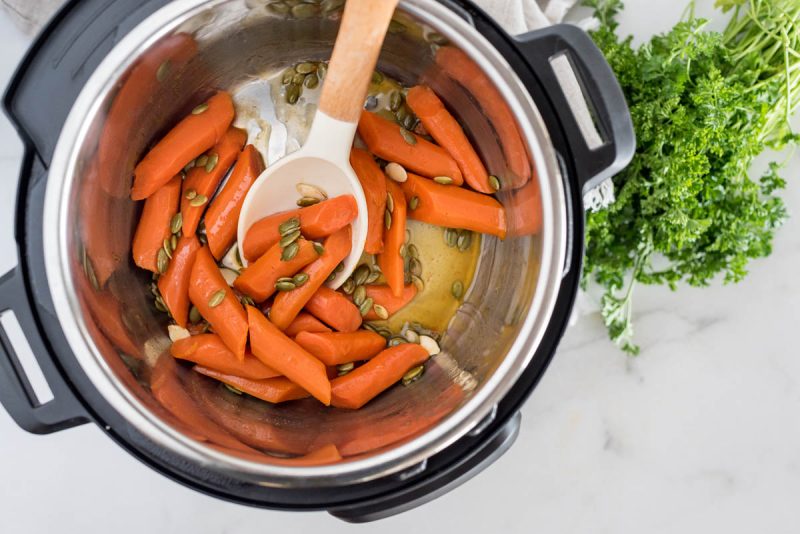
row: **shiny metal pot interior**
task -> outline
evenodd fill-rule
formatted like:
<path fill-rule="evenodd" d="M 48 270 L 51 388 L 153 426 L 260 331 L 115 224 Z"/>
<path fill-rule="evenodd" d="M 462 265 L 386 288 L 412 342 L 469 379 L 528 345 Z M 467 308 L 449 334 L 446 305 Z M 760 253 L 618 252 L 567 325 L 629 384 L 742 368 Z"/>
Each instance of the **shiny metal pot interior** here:
<path fill-rule="evenodd" d="M 47 275 L 58 317 L 73 352 L 101 395 L 136 428 L 154 442 L 185 459 L 266 486 L 324 487 L 374 479 L 418 464 L 472 430 L 503 397 L 528 364 L 549 320 L 564 263 L 566 234 L 564 191 L 550 140 L 532 100 L 502 56 L 455 12 L 432 0 L 403 0 L 394 18 L 403 30 L 388 34 L 378 68 L 408 85 L 424 80 L 431 85 L 456 112 L 493 173 L 502 178 L 508 174 L 500 142 L 474 98 L 436 68 L 430 34 L 435 31 L 468 54 L 495 83 L 515 118 L 529 153 L 541 198 L 542 230 L 534 236 L 483 239 L 479 267 L 472 287 L 441 342 L 443 352 L 430 361 L 424 378 L 410 387 L 394 387 L 359 411 L 326 409 L 311 399 L 275 406 L 234 394 L 162 356 L 169 354 L 164 315 L 155 311 L 148 288 L 150 276 L 132 265 L 129 246 L 140 208 L 128 198 L 132 168 L 150 142 L 215 89 L 233 90 L 303 59 L 328 59 L 338 26 L 340 11 L 303 17 L 273 13 L 263 0 L 177 0 L 154 14 L 125 37 L 89 79 L 64 126 L 50 170 L 43 225 Z M 346 459 L 328 466 L 296 466 L 284 460 L 334 442 Z M 153 379 L 168 381 L 172 388 L 168 399 L 155 399 L 150 390 Z M 172 414 L 188 399 L 195 403 L 196 418 L 180 420 Z M 520 209 L 512 193 L 498 195 L 510 214 Z M 273 136 L 280 136 L 281 126 L 274 123 Z"/>

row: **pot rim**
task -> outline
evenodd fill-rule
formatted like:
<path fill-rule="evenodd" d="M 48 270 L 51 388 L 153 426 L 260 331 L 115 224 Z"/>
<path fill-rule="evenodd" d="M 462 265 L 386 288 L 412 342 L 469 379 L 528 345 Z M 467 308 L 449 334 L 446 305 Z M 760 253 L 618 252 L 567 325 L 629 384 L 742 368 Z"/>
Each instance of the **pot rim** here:
<path fill-rule="evenodd" d="M 366 457 L 324 466 L 292 467 L 255 462 L 221 452 L 183 435 L 153 414 L 114 374 L 95 345 L 87 329 L 71 275 L 68 219 L 79 153 L 95 118 L 119 79 L 138 58 L 140 53 L 199 13 L 230 0 L 175 0 L 146 18 L 121 40 L 103 60 L 85 84 L 71 110 L 60 134 L 49 171 L 44 203 L 43 236 L 46 275 L 58 320 L 70 347 L 85 374 L 106 401 L 143 435 L 188 460 L 269 487 L 295 487 L 300 479 L 304 487 L 324 487 L 365 482 L 413 468 L 447 447 L 476 427 L 505 396 L 529 364 L 550 320 L 557 295 L 567 246 L 566 196 L 555 151 L 543 121 L 527 90 L 500 52 L 461 17 L 435 0 L 401 0 L 399 8 L 436 30 L 473 58 L 490 77 L 499 81 L 497 88 L 519 120 L 518 124 L 529 148 L 539 182 L 542 202 L 541 262 L 533 298 L 519 334 L 496 370 L 463 405 L 422 434 L 400 445 Z"/>

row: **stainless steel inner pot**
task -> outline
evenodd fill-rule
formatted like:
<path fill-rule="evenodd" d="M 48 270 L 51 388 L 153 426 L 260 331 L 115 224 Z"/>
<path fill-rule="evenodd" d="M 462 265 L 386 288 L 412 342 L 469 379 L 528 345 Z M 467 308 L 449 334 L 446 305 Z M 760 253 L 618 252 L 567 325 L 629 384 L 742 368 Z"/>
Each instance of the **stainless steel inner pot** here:
<path fill-rule="evenodd" d="M 325 487 L 369 480 L 416 466 L 477 426 L 510 389 L 532 357 L 550 317 L 565 256 L 566 229 L 564 192 L 550 139 L 532 99 L 501 55 L 457 14 L 432 0 L 402 0 L 379 61 L 379 69 L 409 85 L 424 81 L 432 86 L 458 115 L 493 173 L 503 178 L 508 173 L 500 142 L 471 94 L 436 69 L 431 34 L 436 32 L 470 56 L 494 82 L 514 116 L 530 157 L 541 196 L 542 230 L 534 236 L 483 239 L 479 268 L 473 286 L 441 342 L 443 352 L 430 361 L 425 377 L 411 387 L 394 387 L 357 412 L 326 408 L 311 400 L 274 406 L 233 393 L 162 356 L 168 353 L 165 316 L 155 311 L 148 289 L 149 275 L 135 267 L 130 258 L 130 244 L 140 207 L 127 198 L 133 166 L 150 144 L 181 116 L 217 88 L 234 91 L 255 79 L 302 60 L 328 59 L 338 26 L 340 11 L 306 17 L 272 12 L 263 0 L 175 0 L 139 25 L 107 56 L 81 92 L 62 131 L 50 169 L 43 225 L 47 275 L 61 327 L 84 371 L 108 402 L 149 439 L 185 459 L 261 485 L 280 487 Z M 298 466 L 284 460 L 334 442 L 346 459 L 331 465 Z M 150 389 L 153 379 L 166 380 L 171 389 L 168 398 L 155 399 Z M 499 197 L 511 215 L 519 209 L 512 194 L 504 191 Z M 175 417 L 175 412 L 191 413 L 192 417 Z"/>

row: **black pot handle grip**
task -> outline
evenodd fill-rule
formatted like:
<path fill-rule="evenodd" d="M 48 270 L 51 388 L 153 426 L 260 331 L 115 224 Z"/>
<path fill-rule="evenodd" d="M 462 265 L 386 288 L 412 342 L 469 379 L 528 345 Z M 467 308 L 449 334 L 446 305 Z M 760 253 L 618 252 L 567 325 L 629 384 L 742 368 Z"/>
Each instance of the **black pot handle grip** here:
<path fill-rule="evenodd" d="M 18 354 L 18 348 L 11 341 L 4 325 L 0 323 L 0 402 L 19 426 L 25 430 L 38 434 L 46 434 L 79 425 L 89 421 L 85 410 L 76 399 L 50 355 L 50 351 L 46 345 L 37 324 L 25 284 L 22 267 L 19 265 L 0 278 L 0 315 L 13 312 L 47 385 L 44 392 L 47 398 L 39 398 L 43 391 L 35 389 Z"/>
<path fill-rule="evenodd" d="M 363 523 L 386 518 L 415 508 L 433 500 L 459 486 L 472 478 L 494 462 L 510 448 L 518 436 L 522 415 L 518 412 L 504 424 L 498 428 L 469 453 L 459 458 L 454 466 L 437 472 L 387 496 L 381 496 L 361 501 L 357 504 L 337 507 L 327 510 L 332 515 L 347 522 Z"/>
<path fill-rule="evenodd" d="M 517 38 L 520 49 L 551 100 L 553 109 L 562 125 L 575 164 L 578 180 L 583 194 L 596 187 L 607 178 L 617 173 L 629 163 L 635 150 L 635 136 L 629 110 L 622 90 L 606 59 L 587 33 L 573 25 L 561 24 L 523 34 Z"/>

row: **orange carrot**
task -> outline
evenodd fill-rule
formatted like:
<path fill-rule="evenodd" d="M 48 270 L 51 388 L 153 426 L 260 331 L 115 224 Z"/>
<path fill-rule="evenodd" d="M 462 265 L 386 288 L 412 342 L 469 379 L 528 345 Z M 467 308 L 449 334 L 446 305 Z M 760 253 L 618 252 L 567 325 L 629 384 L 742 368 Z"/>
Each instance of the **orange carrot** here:
<path fill-rule="evenodd" d="M 201 334 L 181 339 L 173 342 L 170 351 L 175 358 L 186 360 L 222 373 L 229 374 L 252 380 L 259 380 L 281 376 L 278 372 L 266 366 L 258 359 L 248 352 L 243 360 L 239 360 L 227 347 L 220 337 L 215 334 Z"/>
<path fill-rule="evenodd" d="M 189 300 L 188 291 L 191 272 L 197 251 L 201 248 L 199 241 L 193 236 L 185 236 L 180 238 L 176 248 L 172 254 L 172 258 L 166 271 L 159 278 L 157 283 L 160 294 L 173 319 L 182 327 L 186 328 L 189 308 Z"/>
<path fill-rule="evenodd" d="M 344 375 L 331 381 L 332 393 L 331 405 L 340 408 L 358 409 L 402 378 L 404 374 L 412 368 L 425 362 L 429 356 L 425 348 L 417 344 L 407 343 L 386 349 L 363 365 Z"/>
<path fill-rule="evenodd" d="M 361 326 L 362 318 L 360 311 L 349 299 L 342 294 L 324 285 L 317 290 L 305 305 L 306 310 L 319 319 L 339 332 L 354 332 Z"/>
<path fill-rule="evenodd" d="M 492 194 L 495 190 L 491 186 L 489 182 L 489 176 L 482 161 L 466 136 L 461 126 L 445 107 L 437 95 L 428 86 L 415 86 L 408 91 L 406 102 L 420 120 L 424 127 L 440 146 L 444 148 L 457 163 L 467 183 L 474 189 L 482 193 Z"/>
<path fill-rule="evenodd" d="M 275 297 L 274 303 L 270 311 L 270 319 L 279 329 L 284 330 L 290 325 L 300 311 L 327 279 L 341 261 L 347 256 L 351 248 L 351 229 L 348 225 L 327 238 L 324 243 L 324 252 L 319 258 L 307 266 L 304 270 L 309 276 L 308 281 L 303 285 L 291 291 L 281 292 Z"/>
<path fill-rule="evenodd" d="M 205 225 L 209 247 L 215 258 L 220 259 L 235 241 L 239 216 L 244 199 L 251 186 L 265 168 L 260 154 L 253 145 L 247 145 L 239 156 L 235 166 L 228 181 L 209 207 L 205 216 Z"/>
<path fill-rule="evenodd" d="M 455 160 L 442 148 L 408 131 L 409 138 L 416 140 L 413 144 L 408 142 L 401 133 L 401 127 L 397 124 L 369 111 L 363 111 L 358 126 L 358 132 L 369 148 L 370 152 L 388 161 L 397 162 L 407 169 L 429 177 L 445 176 L 451 178 L 456 186 L 463 184 L 463 176 Z"/>
<path fill-rule="evenodd" d="M 240 361 L 244 360 L 248 329 L 247 317 L 245 311 L 231 289 L 227 284 L 207 247 L 204 247 L 197 251 L 190 278 L 189 291 L 189 297 L 191 301 L 197 308 L 203 318 L 207 320 L 215 331 Z"/>
<path fill-rule="evenodd" d="M 271 403 L 278 403 L 310 397 L 309 393 L 302 388 L 285 377 L 280 377 L 255 380 L 224 373 L 201 366 L 194 366 L 194 371 L 224 383 L 252 396 Z"/>
<path fill-rule="evenodd" d="M 302 466 L 314 466 L 335 463 L 343 459 L 335 444 L 327 444 L 305 455 L 292 458 L 271 458 L 268 463 L 281 465 Z"/>
<path fill-rule="evenodd" d="M 436 62 L 439 68 L 450 77 L 461 84 L 478 102 L 497 133 L 504 152 L 507 164 L 512 175 L 511 187 L 518 188 L 528 182 L 531 176 L 531 167 L 527 151 L 513 114 L 493 82 L 480 68 L 476 63 L 461 50 L 450 46 L 440 47 L 436 54 Z"/>
<path fill-rule="evenodd" d="M 206 161 L 206 165 L 197 165 L 188 171 L 183 183 L 181 202 L 182 224 L 182 235 L 194 235 L 201 218 L 209 203 L 207 202 L 200 204 L 197 198 L 211 199 L 219 184 L 235 162 L 247 140 L 247 135 L 245 131 L 231 127 L 226 132 L 217 144 L 205 154 L 208 158 L 218 158 L 216 164 L 212 166 L 213 159 Z"/>
<path fill-rule="evenodd" d="M 509 201 L 506 212 L 508 216 L 509 235 L 516 236 L 533 235 L 540 232 L 542 225 L 542 215 L 541 196 L 537 180 L 532 180 L 523 187 L 516 190 Z"/>
<path fill-rule="evenodd" d="M 248 229 L 241 251 L 247 261 L 254 261 L 262 255 L 272 246 L 280 240 L 279 225 L 290 218 L 296 217 L 300 219 L 302 234 L 309 239 L 319 239 L 329 236 L 351 223 L 357 215 L 357 206 L 353 195 L 345 195 L 330 199 L 309 207 L 296 209 L 268 216 L 258 221 Z"/>
<path fill-rule="evenodd" d="M 409 218 L 440 226 L 463 229 L 494 235 L 501 239 L 505 239 L 507 228 L 505 210 L 501 204 L 492 197 L 455 187 L 442 185 L 409 173 L 408 178 L 401 186 L 407 200 L 418 204 L 415 210 L 409 210 Z"/>
<path fill-rule="evenodd" d="M 281 373 L 287 378 L 305 390 L 326 405 L 330 405 L 331 395 L 330 384 L 324 364 L 306 351 L 282 332 L 254 307 L 248 306 L 247 311 L 251 340 L 251 345 L 254 355 L 266 365 Z"/>
<path fill-rule="evenodd" d="M 301 332 L 310 332 L 314 333 L 321 332 L 330 332 L 333 330 L 310 314 L 305 312 L 300 312 L 291 324 L 285 329 L 284 333 L 290 337 L 295 337 Z"/>
<path fill-rule="evenodd" d="M 234 287 L 241 292 L 251 297 L 257 302 L 262 302 L 272 295 L 276 290 L 275 285 L 279 278 L 292 276 L 319 257 L 311 242 L 301 238 L 297 240 L 299 247 L 298 252 L 291 260 L 285 261 L 281 259 L 282 251 L 279 243 L 275 244 L 260 258 L 255 262 L 250 264 L 234 282 Z"/>
<path fill-rule="evenodd" d="M 387 189 L 393 200 L 394 208 L 391 214 L 391 226 L 385 231 L 384 242 L 385 246 L 383 252 L 377 256 L 377 262 L 394 296 L 399 297 L 403 294 L 404 280 L 404 260 L 400 253 L 400 249 L 405 240 L 407 208 L 403 192 L 398 183 L 386 178 Z M 430 182 L 431 184 L 447 188 L 452 186 L 445 186 Z"/>
<path fill-rule="evenodd" d="M 416 286 L 412 284 L 404 285 L 402 293 L 399 297 L 396 297 L 389 286 L 385 285 L 365 285 L 366 296 L 373 299 L 374 304 L 383 306 L 391 316 L 404 307 L 416 296 L 417 292 Z M 380 319 L 375 312 L 373 307 L 363 318 L 370 321 Z"/>
<path fill-rule="evenodd" d="M 234 109 L 231 97 L 227 92 L 219 92 L 205 103 L 197 107 L 148 152 L 134 170 L 134 182 L 130 197 L 134 200 L 142 200 L 153 194 L 173 176 L 177 174 L 191 161 L 216 144 L 222 137 L 234 118 Z"/>
<path fill-rule="evenodd" d="M 368 213 L 368 232 L 364 251 L 369 254 L 377 254 L 383 251 L 384 217 L 387 193 L 385 175 L 369 153 L 360 149 L 352 148 L 350 158 L 350 163 L 360 182 L 366 198 Z"/>
<path fill-rule="evenodd" d="M 332 366 L 355 361 L 366 360 L 381 352 L 386 346 L 386 340 L 377 333 L 365 330 L 360 330 L 353 332 L 312 333 L 308 332 L 302 332 L 294 339 L 297 343 L 328 366 Z"/>
<path fill-rule="evenodd" d="M 137 266 L 158 273 L 157 260 L 158 251 L 163 247 L 164 240 L 171 236 L 170 224 L 173 217 L 177 212 L 179 201 L 181 182 L 180 176 L 176 176 L 149 198 L 146 202 L 133 239 L 132 252 L 134 260 Z"/>

